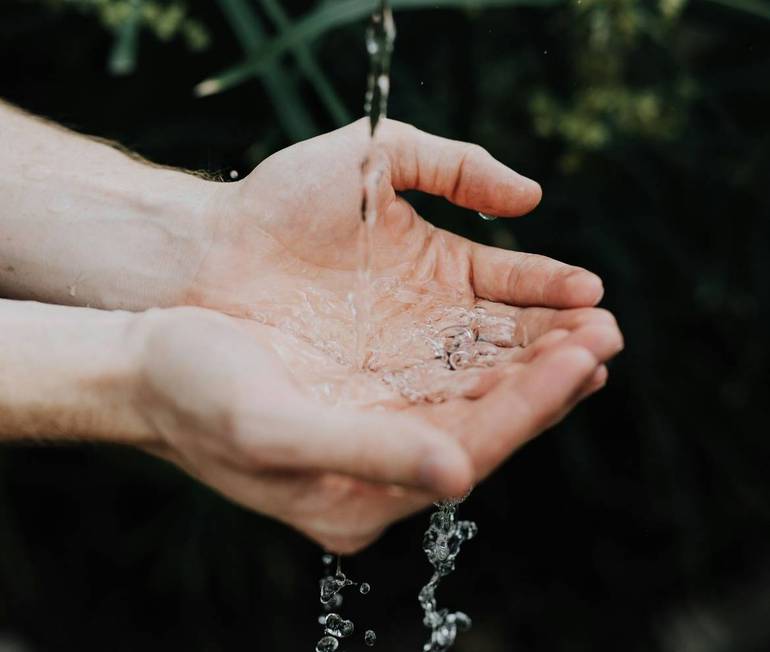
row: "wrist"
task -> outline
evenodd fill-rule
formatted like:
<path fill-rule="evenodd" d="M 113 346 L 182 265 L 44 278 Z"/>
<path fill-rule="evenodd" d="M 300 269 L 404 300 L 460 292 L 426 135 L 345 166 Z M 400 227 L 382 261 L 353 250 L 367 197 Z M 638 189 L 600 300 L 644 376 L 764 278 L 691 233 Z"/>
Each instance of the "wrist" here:
<path fill-rule="evenodd" d="M 0 208 L 0 223 L 4 237 L 0 239 L 0 295 L 10 298 L 31 299 L 50 303 L 137 311 L 152 307 L 184 304 L 207 250 L 209 205 L 222 185 L 181 172 L 143 163 L 105 144 L 43 123 L 0 105 L 0 127 L 4 145 L 0 150 L 0 192 L 5 200 Z"/>
<path fill-rule="evenodd" d="M 0 301 L 5 340 L 14 345 L 0 349 L 0 361 L 5 372 L 0 379 L 0 440 L 32 440 L 90 441 L 152 446 L 159 438 L 141 415 L 139 398 L 142 352 L 142 339 L 136 325 L 139 316 L 128 313 L 57 307 L 41 304 Z"/>
<path fill-rule="evenodd" d="M 105 194 L 114 211 L 100 226 L 104 231 L 103 252 L 91 252 L 92 259 L 107 272 L 94 283 L 95 300 L 89 304 L 103 308 L 140 311 L 152 308 L 187 305 L 195 294 L 196 280 L 213 242 L 217 203 L 225 184 L 206 180 L 179 170 L 161 168 L 130 161 L 130 167 L 120 179 L 111 179 L 96 192 Z M 85 304 L 82 296 L 76 305 Z"/>

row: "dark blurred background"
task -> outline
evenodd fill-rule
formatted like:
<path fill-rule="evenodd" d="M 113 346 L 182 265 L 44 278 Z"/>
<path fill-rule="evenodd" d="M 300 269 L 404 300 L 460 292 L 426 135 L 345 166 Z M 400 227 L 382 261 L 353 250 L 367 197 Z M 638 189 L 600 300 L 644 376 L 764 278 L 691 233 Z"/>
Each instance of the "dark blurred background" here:
<path fill-rule="evenodd" d="M 457 652 L 757 652 L 770 650 L 770 445 L 767 428 L 770 282 L 770 3 L 758 0 L 399 1 L 391 115 L 445 136 L 478 142 L 508 164 L 543 182 L 546 198 L 531 218 L 490 223 L 431 198 L 413 198 L 428 219 L 481 241 L 545 254 L 596 270 L 606 280 L 605 306 L 617 313 L 628 348 L 612 367 L 610 385 L 551 432 L 523 449 L 469 499 L 461 511 L 480 525 L 480 536 L 462 550 L 458 571 L 441 589 L 439 602 L 469 612 L 476 626 L 458 640 Z M 0 651 L 312 650 L 317 637 L 319 550 L 292 531 L 228 503 L 165 465 L 123 449 L 7 447 L 0 451 Z M 84 132 L 117 140 L 155 161 L 227 175 L 232 168 L 244 174 L 270 152 L 361 114 L 366 71 L 362 16 L 373 1 L 199 0 L 2 0 L 0 7 L 0 97 Z M 350 597 L 346 613 L 355 614 L 358 628 L 377 630 L 379 650 L 419 650 L 425 637 L 415 596 L 430 569 L 419 546 L 427 518 L 422 515 L 393 527 L 380 543 L 344 564 L 353 576 L 373 584 L 371 595 Z M 196 99 L 192 88 L 243 61 L 247 52 L 257 69 L 220 94 Z M 365 649 L 359 636 L 344 649 Z"/>

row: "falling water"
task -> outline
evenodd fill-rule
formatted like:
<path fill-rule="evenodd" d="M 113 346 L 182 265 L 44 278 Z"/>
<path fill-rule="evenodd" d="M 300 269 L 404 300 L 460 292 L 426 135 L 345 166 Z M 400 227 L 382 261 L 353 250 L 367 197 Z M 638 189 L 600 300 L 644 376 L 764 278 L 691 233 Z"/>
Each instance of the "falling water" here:
<path fill-rule="evenodd" d="M 365 103 L 365 109 L 369 122 L 371 140 L 368 153 L 362 164 L 363 188 L 359 250 L 359 287 L 355 297 L 354 306 L 356 329 L 356 361 L 360 368 L 366 368 L 372 297 L 370 292 L 372 264 L 373 238 L 378 216 L 378 199 L 380 182 L 384 173 L 385 157 L 381 156 L 377 148 L 376 139 L 378 126 L 387 115 L 387 108 L 390 89 L 390 64 L 396 36 L 395 21 L 386 0 L 381 0 L 380 6 L 372 15 L 366 33 L 366 44 L 370 65 Z"/>
<path fill-rule="evenodd" d="M 353 622 L 344 618 L 338 613 L 341 609 L 343 602 L 342 591 L 349 587 L 358 585 L 360 595 L 367 595 L 371 589 L 370 585 L 365 582 L 358 584 L 348 578 L 342 570 L 341 557 L 336 556 L 336 569 L 333 555 L 325 554 L 322 559 L 324 567 L 324 575 L 320 582 L 320 601 L 323 612 L 319 618 L 319 623 L 323 629 L 323 633 L 316 645 L 315 652 L 335 652 L 339 647 L 342 640 L 351 637 L 355 631 L 355 626 Z M 364 641 L 367 646 L 373 646 L 376 640 L 375 631 L 367 630 L 364 635 Z"/>
<path fill-rule="evenodd" d="M 423 549 L 434 569 L 433 575 L 419 593 L 419 601 L 424 613 L 423 624 L 431 630 L 430 637 L 423 647 L 423 652 L 445 652 L 453 646 L 458 631 L 467 631 L 471 626 L 471 619 L 462 611 L 452 612 L 445 608 L 439 609 L 437 605 L 436 590 L 442 578 L 454 571 L 456 559 L 460 551 L 462 544 L 476 536 L 478 529 L 473 521 L 458 521 L 456 517 L 457 507 L 463 499 L 441 501 L 437 505 L 438 509 L 430 516 L 430 524 L 423 538 Z"/>
<path fill-rule="evenodd" d="M 367 50 L 370 60 L 370 66 L 365 104 L 365 111 L 370 123 L 370 131 L 373 138 L 381 120 L 386 117 L 390 88 L 390 71 L 391 61 L 396 35 L 396 30 L 392 12 L 388 5 L 387 0 L 381 0 L 380 7 L 372 14 L 366 34 L 366 42 Z"/>
<path fill-rule="evenodd" d="M 482 369 L 496 364 L 515 348 L 526 345 L 526 335 L 511 315 L 492 314 L 482 305 L 454 305 L 449 301 L 423 315 L 424 322 L 409 324 L 409 342 L 398 336 L 394 341 L 401 360 L 410 358 L 404 354 L 411 342 L 422 353 L 413 355 L 410 362 L 391 370 L 383 361 L 390 353 L 382 343 L 374 350 L 370 348 L 372 307 L 378 292 L 384 291 L 372 279 L 375 228 L 377 223 L 381 182 L 386 171 L 387 159 L 377 148 L 378 127 L 386 116 L 390 86 L 390 66 L 396 34 L 395 24 L 387 0 L 383 0 L 372 15 L 366 34 L 366 44 L 370 62 L 365 108 L 369 123 L 370 145 L 362 165 L 363 189 L 359 243 L 358 288 L 349 297 L 355 320 L 355 363 L 362 371 L 377 371 L 384 384 L 412 403 L 443 401 L 464 394 L 463 378 L 473 381 L 473 376 L 457 373 Z M 461 611 L 452 612 L 437 605 L 436 591 L 442 579 L 453 571 L 462 544 L 476 536 L 478 528 L 474 522 L 457 520 L 457 509 L 463 498 L 438 502 L 423 540 L 423 549 L 433 567 L 433 574 L 418 596 L 424 615 L 423 623 L 430 629 L 430 637 L 423 647 L 423 652 L 447 652 L 454 644 L 457 634 L 471 628 L 471 619 Z M 324 612 L 319 619 L 324 631 L 316 646 L 316 652 L 336 652 L 342 640 L 354 634 L 354 624 L 340 615 L 344 589 L 357 585 L 342 572 L 340 556 L 333 571 L 334 557 L 324 555 L 325 572 L 320 584 L 320 599 Z M 365 645 L 374 646 L 377 636 L 372 629 L 364 633 Z M 405 288 L 385 288 L 393 296 L 410 295 Z M 371 587 L 365 582 L 358 585 L 360 594 L 367 595 Z M 419 301 L 410 296 L 403 303 L 418 305 Z M 478 213 L 484 220 L 492 221 L 496 216 Z"/>
<path fill-rule="evenodd" d="M 369 155 L 364 163 L 364 197 L 362 205 L 363 236 L 362 240 L 361 279 L 367 301 L 371 301 L 371 259 L 373 248 L 373 236 L 378 210 L 377 200 L 382 170 L 378 165 L 375 137 L 380 120 L 386 116 L 390 84 L 390 64 L 396 33 L 394 20 L 386 0 L 382 0 L 379 10 L 373 13 L 367 33 L 367 48 L 370 58 L 370 69 L 366 99 L 366 112 L 369 118 L 372 141 Z M 423 547 L 436 572 L 420 593 L 419 600 L 425 614 L 423 623 L 431 629 L 431 637 L 424 647 L 424 652 L 445 652 L 453 646 L 458 629 L 467 630 L 472 622 L 463 612 L 450 613 L 447 609 L 437 609 L 435 592 L 441 578 L 454 570 L 454 561 L 463 542 L 475 536 L 478 527 L 472 522 L 455 520 L 458 501 L 447 501 L 440 504 L 438 511 L 431 516 L 430 525 L 425 535 Z M 479 323 L 486 319 L 486 311 L 482 308 L 472 311 L 459 308 L 453 323 L 423 335 L 433 350 L 433 361 L 452 370 L 470 366 L 485 366 L 496 357 L 497 347 L 492 343 L 478 342 Z M 414 403 L 435 395 L 414 374 L 427 370 L 422 363 L 393 374 L 385 374 L 382 379 Z M 358 326 L 357 335 L 358 360 L 365 369 L 367 361 L 366 353 L 371 303 L 366 303 L 363 314 L 357 315 Z M 367 632 L 366 643 L 374 644 L 374 632 Z M 515 332 L 515 323 L 507 331 Z"/>
<path fill-rule="evenodd" d="M 372 15 L 366 33 L 366 45 L 370 63 L 365 108 L 369 123 L 371 140 L 368 153 L 362 164 L 363 186 L 359 248 L 359 286 L 352 299 L 356 328 L 356 364 L 362 369 L 366 367 L 371 313 L 371 275 L 373 243 L 373 234 L 377 221 L 379 184 L 383 174 L 382 159 L 378 158 L 375 139 L 380 121 L 386 117 L 390 85 L 390 63 L 396 37 L 395 24 L 387 0 L 382 0 L 380 6 Z M 341 640 L 352 635 L 355 629 L 354 623 L 341 617 L 335 610 L 339 610 L 343 600 L 342 591 L 356 584 L 343 573 L 339 555 L 335 572 L 331 573 L 331 556 L 325 555 L 326 572 L 320 583 L 320 600 L 325 612 L 318 620 L 324 628 L 323 636 L 316 645 L 316 652 L 333 652 L 338 649 Z M 372 630 L 367 630 L 364 635 L 364 643 L 370 647 L 376 643 L 376 633 Z M 359 587 L 360 595 L 367 595 L 372 588 L 364 581 Z"/>

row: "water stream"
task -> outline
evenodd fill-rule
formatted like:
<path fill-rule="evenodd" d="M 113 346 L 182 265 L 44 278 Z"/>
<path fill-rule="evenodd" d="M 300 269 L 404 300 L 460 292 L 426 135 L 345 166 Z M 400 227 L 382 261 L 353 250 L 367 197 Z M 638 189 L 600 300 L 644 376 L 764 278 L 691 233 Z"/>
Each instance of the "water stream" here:
<path fill-rule="evenodd" d="M 442 579 L 455 570 L 455 561 L 460 551 L 462 544 L 476 536 L 478 529 L 473 521 L 457 521 L 457 508 L 463 499 L 441 501 L 437 505 L 438 509 L 430 516 L 430 524 L 423 538 L 423 549 L 434 569 L 433 575 L 419 593 L 419 601 L 424 613 L 423 624 L 431 630 L 430 637 L 423 647 L 423 652 L 445 652 L 453 646 L 458 632 L 468 631 L 472 623 L 470 618 L 462 611 L 452 612 L 445 608 L 438 608 L 436 597 L 436 591 Z"/>
<path fill-rule="evenodd" d="M 521 332 L 512 314 L 496 314 L 470 297 L 431 293 L 431 288 L 409 288 L 396 278 L 375 278 L 375 234 L 380 208 L 378 200 L 388 160 L 378 146 L 378 127 L 386 116 L 390 86 L 390 66 L 396 35 L 395 24 L 387 0 L 382 0 L 370 19 L 366 34 L 366 45 L 370 63 L 365 107 L 369 122 L 370 143 L 366 157 L 362 163 L 363 189 L 358 248 L 358 285 L 348 298 L 355 324 L 355 349 L 353 365 L 364 375 L 374 375 L 382 385 L 411 403 L 439 402 L 463 395 L 478 380 L 474 372 L 489 367 L 504 359 L 515 348 L 526 344 L 526 333 Z M 419 601 L 424 613 L 423 623 L 431 631 L 423 652 L 447 652 L 454 644 L 457 634 L 470 628 L 471 620 L 465 613 L 441 608 L 437 605 L 436 591 L 442 579 L 452 572 L 462 545 L 478 533 L 474 522 L 458 520 L 456 511 L 463 498 L 438 502 L 423 539 L 423 547 L 434 572 L 419 594 Z M 356 585 L 363 596 L 369 592 L 369 584 L 352 582 L 343 572 L 340 557 L 324 555 L 325 572 L 320 584 L 320 600 L 324 613 L 318 618 L 324 632 L 316 647 L 316 652 L 333 652 L 356 631 L 353 622 L 340 615 L 344 591 Z M 409 316 L 401 327 L 391 326 L 389 334 L 372 334 L 373 309 L 383 295 L 396 302 L 402 314 Z M 367 629 L 363 641 L 370 646 L 375 645 L 376 633 Z M 495 216 L 479 213 L 484 220 L 495 220 Z M 326 398 L 331 398 L 330 388 L 325 385 Z"/>
<path fill-rule="evenodd" d="M 395 21 L 386 0 L 382 0 L 380 6 L 372 15 L 366 31 L 366 46 L 370 64 L 365 104 L 365 111 L 369 120 L 370 134 L 370 144 L 368 153 L 362 164 L 363 192 L 361 215 L 362 224 L 359 233 L 359 286 L 354 298 L 354 316 L 356 327 L 356 362 L 361 369 L 366 368 L 372 302 L 373 298 L 370 290 L 372 269 L 373 241 L 378 215 L 378 201 L 380 182 L 385 171 L 386 157 L 380 155 L 376 140 L 378 127 L 387 114 L 387 108 L 390 90 L 390 65 L 396 37 Z"/>
<path fill-rule="evenodd" d="M 322 559 L 324 567 L 324 573 L 320 583 L 320 601 L 323 612 L 319 618 L 319 623 L 323 629 L 323 634 L 316 645 L 315 652 L 333 652 L 338 649 L 342 640 L 351 637 L 355 631 L 355 626 L 353 622 L 342 617 L 339 613 L 343 603 L 343 591 L 351 587 L 358 586 L 358 590 L 361 595 L 367 595 L 371 589 L 367 582 L 357 583 L 348 578 L 342 570 L 342 557 L 325 554 Z M 372 630 L 367 630 L 364 634 L 364 642 L 371 647 L 376 643 L 376 633 Z"/>
<path fill-rule="evenodd" d="M 365 104 L 365 110 L 369 120 L 371 142 L 366 158 L 362 164 L 363 192 L 359 241 L 358 286 L 355 293 L 349 298 L 353 311 L 356 332 L 355 351 L 355 364 L 362 370 L 366 370 L 369 344 L 372 300 L 371 281 L 373 238 L 378 215 L 378 196 L 380 181 L 384 172 L 384 158 L 378 156 L 376 141 L 377 129 L 382 119 L 386 117 L 390 85 L 390 63 L 396 37 L 395 24 L 387 0 L 382 0 L 379 8 L 373 12 L 366 33 L 366 45 L 370 66 Z M 336 569 L 331 573 L 332 557 L 326 554 L 323 559 L 326 569 L 320 584 L 320 601 L 325 613 L 320 616 L 319 622 L 324 629 L 323 635 L 316 645 L 316 652 L 333 652 L 338 649 L 341 640 L 351 636 L 355 629 L 354 622 L 345 619 L 337 613 L 342 605 L 343 599 L 342 590 L 357 585 L 343 573 L 341 557 L 337 556 Z M 364 641 L 367 646 L 373 646 L 376 641 L 376 632 L 368 629 L 364 634 Z M 360 594 L 365 595 L 369 593 L 371 586 L 364 582 L 359 585 Z"/>

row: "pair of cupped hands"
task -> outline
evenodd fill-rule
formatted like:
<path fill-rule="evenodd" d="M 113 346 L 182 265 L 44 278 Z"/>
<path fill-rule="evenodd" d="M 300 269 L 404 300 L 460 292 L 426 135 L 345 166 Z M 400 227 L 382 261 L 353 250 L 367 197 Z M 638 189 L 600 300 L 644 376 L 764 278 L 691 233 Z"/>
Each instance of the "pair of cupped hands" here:
<path fill-rule="evenodd" d="M 427 506 L 441 497 L 462 495 L 501 464 L 516 449 L 560 420 L 579 402 L 602 387 L 608 378 L 605 363 L 622 349 L 622 338 L 612 314 L 595 307 L 603 296 L 602 282 L 593 273 L 540 256 L 487 247 L 431 226 L 397 192 L 413 189 L 437 195 L 463 207 L 501 217 L 519 216 L 532 210 L 542 198 L 539 185 L 506 167 L 480 147 L 432 136 L 400 122 L 386 121 L 377 130 L 377 150 L 384 161 L 378 199 L 380 215 L 376 233 L 373 275 L 400 279 L 411 286 L 444 289 L 493 306 L 525 327 L 530 343 L 484 373 L 474 392 L 441 403 L 329 404 L 308 390 L 331 369 L 339 377 L 341 363 L 314 349 L 295 367 L 279 351 L 313 346 L 271 324 L 271 313 L 288 314 L 314 290 L 349 306 L 349 294 L 361 283 L 358 272 L 362 186 L 361 167 L 370 146 L 368 123 L 360 122 L 283 150 L 264 161 L 242 182 L 210 185 L 205 207 L 205 252 L 185 302 L 193 306 L 149 311 L 143 316 L 144 351 L 142 399 L 146 415 L 161 436 L 149 449 L 238 503 L 287 523 L 334 552 L 350 553 L 369 545 L 393 522 Z M 403 319 L 398 310 L 377 310 L 372 332 L 388 333 L 388 319 Z"/>

